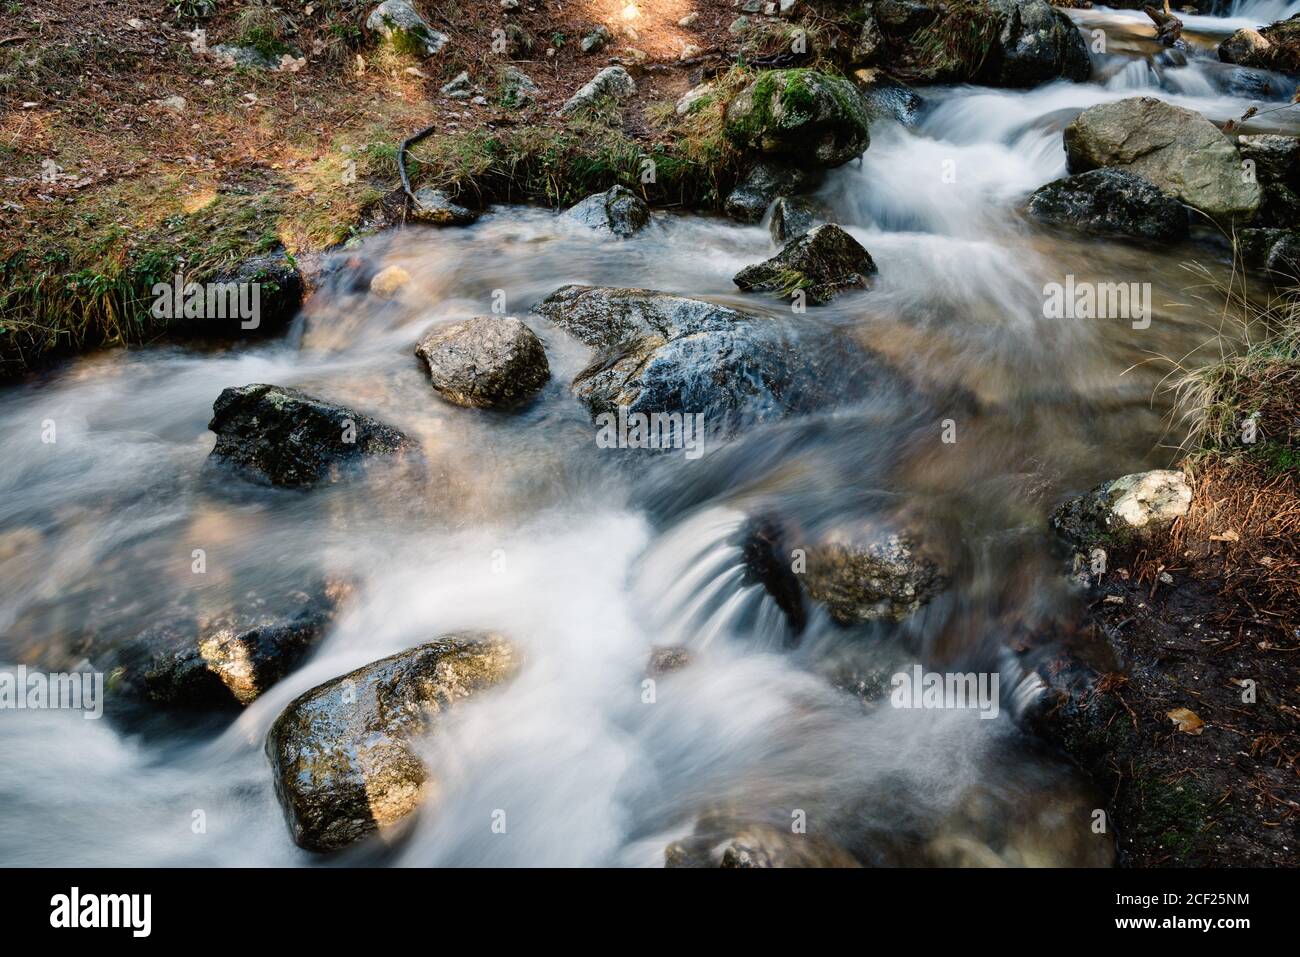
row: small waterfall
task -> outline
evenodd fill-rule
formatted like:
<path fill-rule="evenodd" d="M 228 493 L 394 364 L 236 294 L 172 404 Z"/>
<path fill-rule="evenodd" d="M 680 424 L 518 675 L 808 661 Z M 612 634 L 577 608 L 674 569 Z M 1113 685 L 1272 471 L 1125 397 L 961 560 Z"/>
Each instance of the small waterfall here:
<path fill-rule="evenodd" d="M 1287 19 L 1300 13 L 1300 0 L 1233 0 L 1227 16 L 1235 18 L 1253 19 L 1262 24 L 1268 24 Z"/>

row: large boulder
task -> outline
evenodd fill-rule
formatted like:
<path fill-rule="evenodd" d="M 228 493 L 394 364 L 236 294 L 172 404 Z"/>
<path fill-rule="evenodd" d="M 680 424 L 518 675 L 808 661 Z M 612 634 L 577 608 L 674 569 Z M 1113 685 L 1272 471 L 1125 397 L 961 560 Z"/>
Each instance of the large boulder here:
<path fill-rule="evenodd" d="M 1102 168 L 1055 181 L 1038 188 L 1028 203 L 1028 213 L 1037 220 L 1054 225 L 1068 227 L 1093 235 L 1126 237 L 1161 242 L 1175 241 L 1187 237 L 1189 229 L 1187 210 L 1179 201 L 1164 193 L 1146 179 L 1126 169 L 1118 168 Z"/>
<path fill-rule="evenodd" d="M 790 242 L 775 256 L 761 263 L 747 266 L 735 275 L 734 282 L 742 291 L 774 292 L 786 297 L 802 291 L 810 303 L 819 304 L 829 301 L 838 291 L 848 288 L 866 288 L 878 270 L 869 253 L 851 236 L 836 224 L 826 224 L 815 227 Z"/>
<path fill-rule="evenodd" d="M 827 167 L 839 166 L 861 155 L 869 145 L 869 116 L 864 101 L 850 80 L 809 69 L 791 69 L 764 72 L 740 92 L 726 107 L 725 129 L 728 139 L 739 149 L 782 158 L 792 162 Z"/>
<path fill-rule="evenodd" d="M 880 62 L 905 79 L 927 83 L 973 82 L 998 86 L 1029 87 L 1060 78 L 1084 82 L 1092 70 L 1084 38 L 1068 16 L 1043 0 L 877 0 L 867 5 L 867 19 L 860 44 L 862 62 Z"/>
<path fill-rule="evenodd" d="M 389 455 L 410 447 L 410 442 L 401 432 L 347 407 L 331 404 L 295 389 L 263 384 L 226 388 L 214 403 L 214 414 L 207 427 L 218 436 L 211 456 L 257 482 L 280 486 L 306 488 L 335 479 L 342 468 L 372 456 Z"/>
<path fill-rule="evenodd" d="M 1188 512 L 1192 498 L 1192 491 L 1182 471 L 1154 470 L 1125 476 L 1104 483 L 1091 491 L 1067 501 L 1052 515 L 1052 526 L 1066 539 L 1077 546 L 1086 548 L 1099 545 L 1125 546 L 1167 526 Z"/>
<path fill-rule="evenodd" d="M 1222 224 L 1251 219 L 1260 205 L 1261 193 L 1257 183 L 1243 175 L 1242 158 L 1234 144 L 1212 123 L 1198 113 L 1149 97 L 1136 97 L 1094 106 L 1083 111 L 1063 132 L 1069 170 L 1078 173 L 1109 166 L 1124 167 Z"/>
<path fill-rule="evenodd" d="M 568 216 L 599 233 L 620 238 L 628 238 L 645 226 L 649 219 L 649 211 L 644 201 L 629 189 L 617 184 L 604 192 L 591 195 L 566 211 Z"/>
<path fill-rule="evenodd" d="M 246 706 L 289 673 L 321 639 L 350 587 L 344 582 L 321 579 L 304 589 L 281 593 L 262 590 L 242 593 L 238 602 L 218 614 L 179 610 L 120 644 L 95 652 L 95 666 L 112 672 L 113 695 L 162 708 L 213 712 Z"/>
<path fill-rule="evenodd" d="M 275 787 L 295 842 L 305 848 L 321 852 L 342 848 L 375 831 L 393 827 L 419 806 L 431 785 L 429 772 L 413 747 L 414 739 L 428 732 L 445 712 L 461 700 L 510 678 L 517 667 L 510 646 L 497 635 L 469 633 L 449 635 L 373 663 L 317 686 L 294 700 L 278 717 L 267 734 L 266 751 L 272 766 Z"/>
<path fill-rule="evenodd" d="M 1300 13 L 1256 31 L 1248 28 L 1239 30 L 1221 44 L 1218 51 L 1219 59 L 1224 62 L 1295 75 L 1300 73 Z"/>
<path fill-rule="evenodd" d="M 386 44 L 397 52 L 423 58 L 437 54 L 447 44 L 447 37 L 431 27 L 407 0 L 384 0 L 370 12 L 366 22 L 367 29 L 378 34 Z"/>
<path fill-rule="evenodd" d="M 591 80 L 574 93 L 561 107 L 560 115 L 569 115 L 607 98 L 618 100 L 626 99 L 636 93 L 636 84 L 626 69 L 620 66 L 611 66 L 603 69 Z"/>
<path fill-rule="evenodd" d="M 819 168 L 810 168 L 769 159 L 761 159 L 753 165 L 727 197 L 724 203 L 724 211 L 732 218 L 742 222 L 757 223 L 762 219 L 771 203 L 780 196 L 797 195 L 810 192 L 820 185 L 824 177 L 824 171 Z"/>
<path fill-rule="evenodd" d="M 518 318 L 482 316 L 463 321 L 437 326 L 418 343 L 415 351 L 427 366 L 434 389 L 447 400 L 462 406 L 478 408 L 510 408 L 530 397 L 549 380 L 550 374 L 547 358 L 541 340 Z"/>
<path fill-rule="evenodd" d="M 537 307 L 537 312 L 600 352 L 592 364 L 574 379 L 573 390 L 597 419 L 603 414 L 649 415 L 702 414 L 707 433 L 725 437 L 756 424 L 822 408 L 839 398 L 859 398 L 874 382 L 895 381 L 878 357 L 839 332 L 813 324 L 761 318 L 725 306 L 651 290 L 564 286 Z"/>
<path fill-rule="evenodd" d="M 929 602 L 947 586 L 947 575 L 937 563 L 927 556 L 910 536 L 895 533 L 871 534 L 850 534 L 836 533 L 807 547 L 805 584 L 809 597 L 824 606 L 837 623 L 848 625 L 880 620 L 897 621 L 904 619 Z"/>

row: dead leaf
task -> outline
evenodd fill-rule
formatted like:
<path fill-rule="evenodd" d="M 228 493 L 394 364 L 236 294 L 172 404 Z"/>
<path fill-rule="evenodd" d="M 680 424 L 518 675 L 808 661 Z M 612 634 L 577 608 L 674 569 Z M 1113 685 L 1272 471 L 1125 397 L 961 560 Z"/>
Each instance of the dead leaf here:
<path fill-rule="evenodd" d="M 1191 735 L 1200 735 L 1204 728 L 1204 722 L 1196 713 L 1186 708 L 1176 708 L 1167 712 L 1167 716 L 1176 726 L 1178 730 Z"/>
<path fill-rule="evenodd" d="M 1220 534 L 1215 534 L 1210 536 L 1210 541 L 1236 542 L 1240 540 L 1240 535 L 1234 530 L 1230 529 Z"/>

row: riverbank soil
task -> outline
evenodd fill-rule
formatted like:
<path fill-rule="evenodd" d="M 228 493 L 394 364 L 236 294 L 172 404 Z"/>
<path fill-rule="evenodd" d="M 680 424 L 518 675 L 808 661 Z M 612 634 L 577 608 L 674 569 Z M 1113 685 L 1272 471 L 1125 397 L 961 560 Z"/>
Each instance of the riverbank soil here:
<path fill-rule="evenodd" d="M 1048 736 L 1074 757 L 1109 798 L 1107 806 L 1123 867 L 1190 866 L 1253 867 L 1300 865 L 1300 775 L 1300 497 L 1294 473 L 1273 475 L 1258 466 L 1210 460 L 1193 477 L 1195 496 L 1188 514 L 1138 548 L 1108 555 L 1109 568 L 1088 590 L 1080 628 L 1061 644 L 1070 651 L 1039 669 L 1051 689 L 1038 720 Z"/>

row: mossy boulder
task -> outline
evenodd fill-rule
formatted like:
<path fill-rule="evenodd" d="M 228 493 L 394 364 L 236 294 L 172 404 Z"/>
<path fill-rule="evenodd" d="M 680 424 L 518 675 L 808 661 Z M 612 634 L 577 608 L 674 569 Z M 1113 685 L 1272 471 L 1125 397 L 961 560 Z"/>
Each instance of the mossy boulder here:
<path fill-rule="evenodd" d="M 410 442 L 401 432 L 347 407 L 332 404 L 294 389 L 264 384 L 225 388 L 214 404 L 214 414 L 207 427 L 218 436 L 211 457 L 259 483 L 288 487 L 307 488 L 336 479 L 344 467 L 360 463 L 366 457 L 390 455 L 410 447 Z"/>
<path fill-rule="evenodd" d="M 1055 181 L 1039 188 L 1031 197 L 1028 206 L 1028 215 L 1040 221 L 1094 235 L 1132 238 L 1158 242 L 1171 242 L 1185 238 L 1189 231 L 1188 211 L 1178 200 L 1166 194 L 1143 177 L 1122 168 L 1102 168 Z"/>
<path fill-rule="evenodd" d="M 275 788 L 296 844 L 313 851 L 330 851 L 343 848 L 373 832 L 389 830 L 418 808 L 431 786 L 430 773 L 412 745 L 415 739 L 433 729 L 439 718 L 460 701 L 510 678 L 517 668 L 512 648 L 500 636 L 484 633 L 452 634 L 372 663 L 316 687 L 295 699 L 277 718 L 267 736 L 266 751 L 272 766 Z"/>
<path fill-rule="evenodd" d="M 447 37 L 431 27 L 407 0 L 384 0 L 369 13 L 366 23 L 367 29 L 379 35 L 383 42 L 399 53 L 423 58 L 435 55 L 443 49 L 447 42 Z"/>
<path fill-rule="evenodd" d="M 742 291 L 773 292 L 783 296 L 794 296 L 802 291 L 809 303 L 820 304 L 827 302 L 842 290 L 850 288 L 866 288 L 878 271 L 869 253 L 851 236 L 836 224 L 825 224 L 813 228 L 790 242 L 775 256 L 761 263 L 748 266 L 736 274 L 733 280 Z"/>
<path fill-rule="evenodd" d="M 844 78 L 809 69 L 766 71 L 743 89 L 726 107 L 725 132 L 731 143 L 739 149 L 828 168 L 841 165 L 861 155 L 870 144 L 869 115 L 861 96 L 852 82 Z"/>
<path fill-rule="evenodd" d="M 851 535 L 840 532 L 828 535 L 808 547 L 804 582 L 809 598 L 825 607 L 833 620 L 842 625 L 851 625 L 880 620 L 899 621 L 916 612 L 946 588 L 949 579 L 941 567 L 926 554 L 912 537 L 895 533 L 871 534 L 856 530 Z"/>
<path fill-rule="evenodd" d="M 546 353 L 539 338 L 519 318 L 482 316 L 459 322 L 438 325 L 418 343 L 415 351 L 427 366 L 434 389 L 447 400 L 461 406 L 477 408 L 511 408 L 529 398 L 549 380 L 550 374 Z"/>
<path fill-rule="evenodd" d="M 1259 184 L 1243 175 L 1242 158 L 1235 145 L 1215 125 L 1196 112 L 1150 97 L 1134 97 L 1087 108 L 1064 129 L 1064 142 L 1069 170 L 1074 174 L 1104 167 L 1122 167 L 1148 180 L 1158 188 L 1221 223 L 1244 222 L 1254 216 L 1262 199 Z"/>

